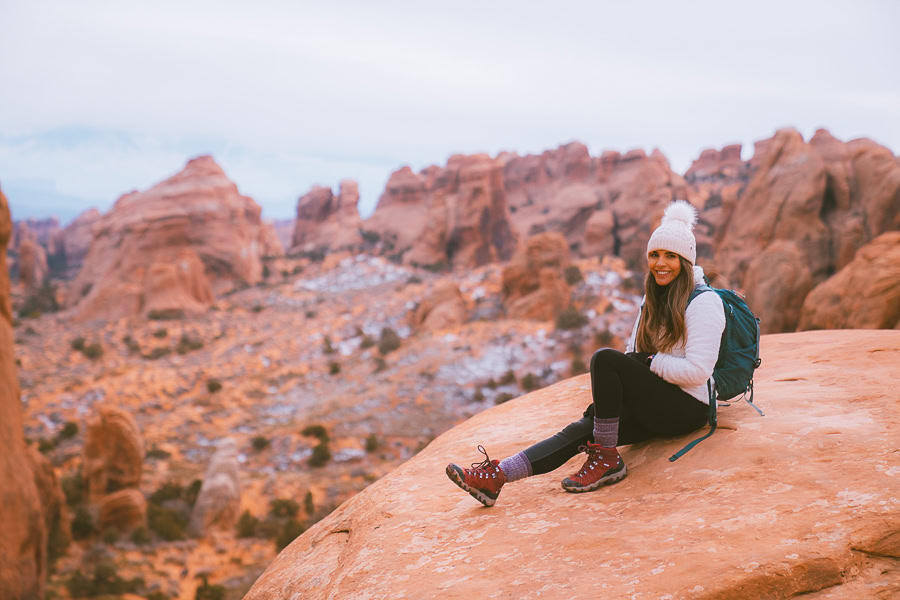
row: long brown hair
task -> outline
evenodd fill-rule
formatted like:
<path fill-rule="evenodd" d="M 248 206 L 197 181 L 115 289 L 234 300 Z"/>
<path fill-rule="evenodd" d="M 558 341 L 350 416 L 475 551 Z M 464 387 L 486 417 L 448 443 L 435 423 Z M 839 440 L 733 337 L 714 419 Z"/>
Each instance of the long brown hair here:
<path fill-rule="evenodd" d="M 636 337 L 636 350 L 653 353 L 669 351 L 686 337 L 685 312 L 690 295 L 694 288 L 693 267 L 689 261 L 679 255 L 681 270 L 676 279 L 666 286 L 659 286 L 652 274 L 648 272 L 645 282 L 646 299 L 642 311 Z"/>

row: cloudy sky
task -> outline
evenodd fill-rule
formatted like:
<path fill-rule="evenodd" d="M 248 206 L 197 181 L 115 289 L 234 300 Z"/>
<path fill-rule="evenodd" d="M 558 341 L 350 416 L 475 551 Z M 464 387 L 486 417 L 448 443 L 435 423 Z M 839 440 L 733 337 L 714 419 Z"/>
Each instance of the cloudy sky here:
<path fill-rule="evenodd" d="M 360 181 L 362 214 L 371 212 L 391 171 L 405 165 L 443 164 L 451 153 L 502 152 L 536 153 L 579 139 L 596 155 L 606 149 L 660 148 L 681 173 L 702 149 L 740 142 L 748 159 L 754 142 L 788 125 L 809 137 L 819 126 L 846 140 L 865 135 L 900 153 L 900 3 L 893 0 L 726 2 L 722 1 L 566 2 L 439 2 L 132 2 L 0 0 L 0 183 L 10 200 L 14 219 L 55 214 L 65 222 L 92 205 L 105 211 L 123 192 L 146 188 L 178 171 L 189 157 L 210 152 L 244 193 L 259 201 L 268 219 L 293 217 L 297 199 L 313 184 L 335 186 L 344 177 Z"/>

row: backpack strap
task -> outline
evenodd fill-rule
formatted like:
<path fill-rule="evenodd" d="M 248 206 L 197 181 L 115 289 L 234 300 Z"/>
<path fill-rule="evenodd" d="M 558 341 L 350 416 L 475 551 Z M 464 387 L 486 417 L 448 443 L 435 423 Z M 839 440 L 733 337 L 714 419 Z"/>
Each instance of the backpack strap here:
<path fill-rule="evenodd" d="M 709 421 L 710 429 L 708 433 L 701 437 L 694 440 L 688 444 L 668 459 L 673 462 L 685 454 L 702 441 L 710 437 L 715 431 L 717 427 L 717 402 L 713 393 L 713 387 L 711 380 L 707 380 L 707 385 L 709 393 Z"/>

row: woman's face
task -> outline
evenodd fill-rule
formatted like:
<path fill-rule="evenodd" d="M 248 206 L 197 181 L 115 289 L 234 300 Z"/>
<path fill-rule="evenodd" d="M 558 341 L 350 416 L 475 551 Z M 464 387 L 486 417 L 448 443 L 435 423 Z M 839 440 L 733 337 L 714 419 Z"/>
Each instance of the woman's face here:
<path fill-rule="evenodd" d="M 678 254 L 669 251 L 661 250 L 654 250 L 648 253 L 648 267 L 657 284 L 661 286 L 665 286 L 675 280 L 681 271 L 681 266 Z"/>

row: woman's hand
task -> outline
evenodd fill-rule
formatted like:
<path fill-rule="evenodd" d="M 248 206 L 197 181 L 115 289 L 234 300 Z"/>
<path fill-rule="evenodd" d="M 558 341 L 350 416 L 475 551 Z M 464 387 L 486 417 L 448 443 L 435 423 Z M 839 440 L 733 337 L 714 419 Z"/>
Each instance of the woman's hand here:
<path fill-rule="evenodd" d="M 644 352 L 627 352 L 626 355 L 648 366 L 651 364 L 654 355 Z"/>

